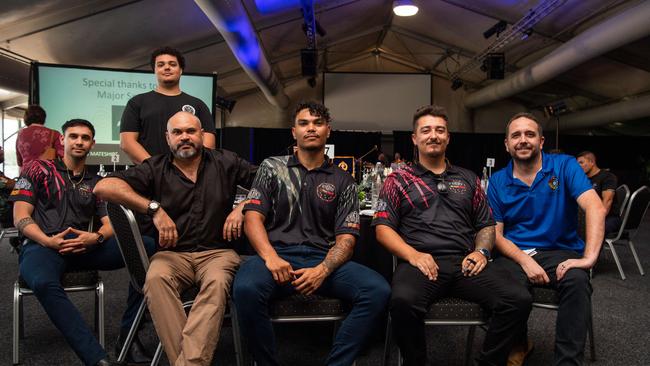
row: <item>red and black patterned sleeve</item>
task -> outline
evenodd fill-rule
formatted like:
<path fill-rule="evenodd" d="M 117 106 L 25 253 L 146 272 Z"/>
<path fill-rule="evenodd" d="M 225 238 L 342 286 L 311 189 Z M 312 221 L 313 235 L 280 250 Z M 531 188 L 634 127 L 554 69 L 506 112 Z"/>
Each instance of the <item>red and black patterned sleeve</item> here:
<path fill-rule="evenodd" d="M 496 224 L 493 218 L 491 210 L 485 193 L 481 186 L 479 176 L 474 176 L 474 192 L 472 202 L 473 221 L 475 230 L 478 231 L 483 228 L 489 226 L 493 226 Z"/>
<path fill-rule="evenodd" d="M 11 193 L 9 200 L 14 202 L 19 201 L 27 202 L 35 206 L 41 193 L 45 195 L 44 199 L 60 199 L 63 191 L 65 183 L 60 174 L 58 174 L 54 161 L 34 160 L 23 167 L 22 172 Z M 51 197 L 56 193 L 57 197 Z"/>

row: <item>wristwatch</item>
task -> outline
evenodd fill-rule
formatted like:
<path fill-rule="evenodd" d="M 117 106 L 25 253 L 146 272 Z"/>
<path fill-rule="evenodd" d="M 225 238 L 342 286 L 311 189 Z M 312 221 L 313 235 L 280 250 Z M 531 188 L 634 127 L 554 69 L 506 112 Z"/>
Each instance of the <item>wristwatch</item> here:
<path fill-rule="evenodd" d="M 482 248 L 477 248 L 475 251 L 479 252 L 484 255 L 487 260 L 490 260 L 490 251 L 488 249 Z"/>
<path fill-rule="evenodd" d="M 96 239 L 97 243 L 97 244 L 101 244 L 105 241 L 105 237 L 98 231 L 97 231 L 94 233 L 98 235 L 97 241 Z"/>
<path fill-rule="evenodd" d="M 151 200 L 148 205 L 147 208 L 147 215 L 152 216 L 160 209 L 160 203 L 154 200 Z"/>

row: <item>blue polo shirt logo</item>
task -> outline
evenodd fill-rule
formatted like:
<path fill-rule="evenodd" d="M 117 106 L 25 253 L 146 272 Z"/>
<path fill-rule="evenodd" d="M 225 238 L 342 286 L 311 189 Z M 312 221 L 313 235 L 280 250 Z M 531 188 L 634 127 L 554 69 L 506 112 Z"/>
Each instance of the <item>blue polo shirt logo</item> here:
<path fill-rule="evenodd" d="M 556 191 L 559 187 L 559 181 L 557 177 L 555 176 L 553 176 L 549 179 L 548 184 L 551 189 L 551 190 Z"/>

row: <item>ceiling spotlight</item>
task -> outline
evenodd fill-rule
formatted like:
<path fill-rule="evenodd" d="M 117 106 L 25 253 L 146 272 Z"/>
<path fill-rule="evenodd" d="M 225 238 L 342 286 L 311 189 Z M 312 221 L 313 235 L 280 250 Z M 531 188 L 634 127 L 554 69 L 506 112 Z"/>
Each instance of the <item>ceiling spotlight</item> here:
<path fill-rule="evenodd" d="M 393 11 L 395 15 L 400 16 L 411 16 L 416 15 L 419 9 L 412 0 L 395 0 L 393 3 Z"/>
<path fill-rule="evenodd" d="M 502 32 L 506 30 L 508 23 L 505 21 L 501 20 L 494 25 L 483 33 L 484 38 L 487 39 L 496 34 L 497 38 Z"/>

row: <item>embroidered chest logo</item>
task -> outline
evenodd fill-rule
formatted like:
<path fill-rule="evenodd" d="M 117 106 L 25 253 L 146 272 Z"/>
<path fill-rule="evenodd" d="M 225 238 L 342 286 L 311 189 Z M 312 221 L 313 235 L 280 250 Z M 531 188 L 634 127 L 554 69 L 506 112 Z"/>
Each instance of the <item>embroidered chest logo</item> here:
<path fill-rule="evenodd" d="M 320 199 L 328 203 L 333 201 L 336 197 L 336 193 L 334 184 L 324 182 L 318 185 L 317 190 L 317 194 Z"/>
<path fill-rule="evenodd" d="M 249 203 L 259 205 L 261 204 L 260 197 L 261 199 L 261 194 L 256 188 L 252 188 L 249 192 L 246 199 Z"/>
<path fill-rule="evenodd" d="M 549 187 L 554 191 L 556 191 L 559 187 L 559 181 L 557 177 L 553 176 L 549 179 L 548 183 Z"/>
<path fill-rule="evenodd" d="M 460 180 L 450 180 L 448 183 L 448 187 L 450 192 L 462 194 L 467 192 L 468 188 L 467 184 Z"/>
<path fill-rule="evenodd" d="M 190 113 L 194 115 L 195 115 L 195 108 L 193 106 L 189 105 L 183 105 L 181 109 L 182 111 Z"/>
<path fill-rule="evenodd" d="M 79 186 L 78 191 L 80 195 L 80 196 L 85 197 L 83 198 L 90 197 L 92 194 L 92 190 L 89 185 L 85 184 L 83 184 Z"/>

